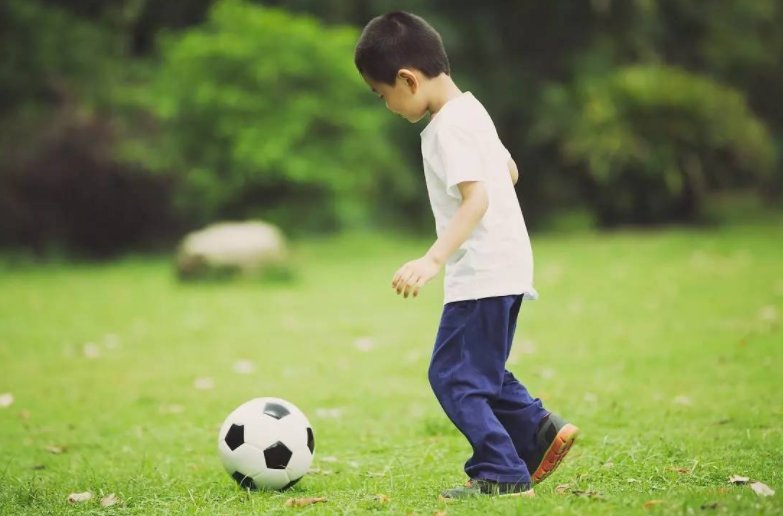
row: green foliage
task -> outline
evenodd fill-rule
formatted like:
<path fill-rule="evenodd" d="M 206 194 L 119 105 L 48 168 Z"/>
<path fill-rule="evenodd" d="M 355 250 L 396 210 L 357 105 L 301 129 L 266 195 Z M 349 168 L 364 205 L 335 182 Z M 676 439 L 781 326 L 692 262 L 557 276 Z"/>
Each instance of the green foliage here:
<path fill-rule="evenodd" d="M 101 80 L 107 77 L 107 71 L 114 66 L 111 57 L 119 54 L 120 40 L 106 28 L 88 22 L 55 7 L 46 7 L 34 0 L 10 0 L 0 3 L 0 112 L 15 110 L 34 101 L 45 103 L 55 97 L 72 94 L 78 89 L 82 98 L 98 92 L 106 84 Z"/>
<path fill-rule="evenodd" d="M 13 0 L 0 3 L 0 157 L 0 246 L 19 247 L 44 255 L 107 257 L 163 236 L 175 226 L 170 207 L 170 181 L 163 176 L 154 177 L 138 167 L 120 163 L 114 157 L 115 133 L 114 120 L 102 109 L 110 98 L 111 85 L 121 81 L 131 64 L 122 60 L 122 37 L 107 26 L 77 16 L 61 8 L 33 0 Z"/>
<path fill-rule="evenodd" d="M 540 140 L 556 142 L 566 163 L 580 166 L 584 171 L 590 194 L 588 201 L 593 207 L 601 223 L 654 223 L 673 220 L 691 220 L 698 217 L 705 193 L 718 188 L 755 184 L 771 175 L 774 163 L 774 146 L 766 129 L 749 109 L 741 93 L 707 78 L 678 69 L 660 66 L 631 66 L 595 77 L 582 78 L 572 87 L 554 86 L 545 91 L 544 100 L 534 134 Z"/>
<path fill-rule="evenodd" d="M 200 221 L 224 217 L 260 216 L 282 223 L 286 229 L 360 222 L 366 215 L 370 204 L 380 193 L 375 186 L 382 178 L 396 185 L 394 159 L 385 132 L 386 116 L 377 105 L 371 105 L 372 98 L 352 64 L 352 53 L 358 31 L 350 28 L 324 28 L 315 19 L 293 16 L 283 11 L 252 6 L 237 0 L 216 3 L 204 25 L 181 34 L 170 34 L 162 40 L 162 62 L 143 101 L 160 119 L 162 126 L 151 149 L 137 149 L 137 155 L 155 169 L 172 171 L 181 177 L 180 207 Z"/>

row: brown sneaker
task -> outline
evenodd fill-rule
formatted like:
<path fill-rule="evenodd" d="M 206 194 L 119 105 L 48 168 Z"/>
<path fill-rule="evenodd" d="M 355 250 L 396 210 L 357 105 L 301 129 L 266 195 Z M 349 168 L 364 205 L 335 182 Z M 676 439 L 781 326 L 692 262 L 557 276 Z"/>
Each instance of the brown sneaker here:
<path fill-rule="evenodd" d="M 551 413 L 540 422 L 536 437 L 538 448 L 537 456 L 528 465 L 531 472 L 531 479 L 534 485 L 543 481 L 556 469 L 570 449 L 580 430 L 573 424 L 568 423 L 554 413 Z"/>

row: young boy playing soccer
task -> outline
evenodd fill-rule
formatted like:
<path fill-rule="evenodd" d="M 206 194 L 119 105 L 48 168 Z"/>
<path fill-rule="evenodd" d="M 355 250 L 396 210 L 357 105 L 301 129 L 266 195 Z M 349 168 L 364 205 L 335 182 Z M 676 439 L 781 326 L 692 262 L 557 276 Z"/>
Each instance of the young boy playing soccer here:
<path fill-rule="evenodd" d="M 437 229 L 437 239 L 424 256 L 406 263 L 394 274 L 392 286 L 399 295 L 416 297 L 420 289 L 445 266 L 444 307 L 429 369 L 429 381 L 445 413 L 470 442 L 474 453 L 464 466 L 470 480 L 465 486 L 447 490 L 440 495 L 448 499 L 479 495 L 532 495 L 531 487 L 545 479 L 558 465 L 574 441 L 578 429 L 547 410 L 505 369 L 522 300 L 537 298 L 532 283 L 532 252 L 524 220 L 514 189 L 518 176 L 517 166 L 500 140 L 490 116 L 472 93 L 460 91 L 451 78 L 448 59 L 439 34 L 422 18 L 405 12 L 393 12 L 372 19 L 363 30 L 355 50 L 355 63 L 364 80 L 386 103 L 388 109 L 415 124 L 429 113 L 430 121 L 421 133 L 425 179 Z"/>

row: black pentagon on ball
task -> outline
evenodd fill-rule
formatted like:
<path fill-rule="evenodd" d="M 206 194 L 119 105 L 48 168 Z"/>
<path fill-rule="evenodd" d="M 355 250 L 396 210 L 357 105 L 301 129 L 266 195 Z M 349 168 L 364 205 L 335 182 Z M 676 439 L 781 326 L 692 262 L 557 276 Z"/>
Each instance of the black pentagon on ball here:
<path fill-rule="evenodd" d="M 228 430 L 224 439 L 227 445 L 232 451 L 239 447 L 245 442 L 244 435 L 244 426 L 232 424 Z"/>
<path fill-rule="evenodd" d="M 278 420 L 290 414 L 290 411 L 284 406 L 280 404 L 272 402 L 267 402 L 264 408 L 264 414 L 268 415 Z"/>
<path fill-rule="evenodd" d="M 314 451 L 314 436 L 312 428 L 308 427 L 307 430 L 307 446 L 311 453 L 311 455 Z"/>
<path fill-rule="evenodd" d="M 239 484 L 239 486 L 245 489 L 256 490 L 257 488 L 252 478 L 245 475 L 237 471 L 232 474 L 232 478 Z"/>
<path fill-rule="evenodd" d="M 282 442 L 278 441 L 264 450 L 264 454 L 267 468 L 272 469 L 285 469 L 287 466 L 292 456 L 292 453 L 289 448 L 285 446 Z"/>

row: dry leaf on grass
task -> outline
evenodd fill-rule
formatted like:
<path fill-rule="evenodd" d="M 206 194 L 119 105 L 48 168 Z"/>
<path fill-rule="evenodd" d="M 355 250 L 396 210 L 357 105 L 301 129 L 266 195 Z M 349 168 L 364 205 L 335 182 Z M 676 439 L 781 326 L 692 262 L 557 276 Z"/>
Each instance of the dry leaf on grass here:
<path fill-rule="evenodd" d="M 79 503 L 84 502 L 90 500 L 93 496 L 91 492 L 84 492 L 80 493 L 72 493 L 68 496 L 67 501 L 71 503 Z"/>
<path fill-rule="evenodd" d="M 255 365 L 251 360 L 242 359 L 244 360 L 239 360 L 234 363 L 233 368 L 234 372 L 238 374 L 252 374 L 255 370 Z"/>
<path fill-rule="evenodd" d="M 105 334 L 103 340 L 104 346 L 108 349 L 115 349 L 120 346 L 120 342 L 119 337 L 115 334 Z"/>
<path fill-rule="evenodd" d="M 356 349 L 362 352 L 368 352 L 372 350 L 375 346 L 375 341 L 370 337 L 362 337 L 358 338 L 354 341 L 354 345 Z"/>
<path fill-rule="evenodd" d="M 575 490 L 571 490 L 570 493 L 576 496 L 588 498 L 593 499 L 603 499 L 603 495 L 598 492 L 590 490 L 581 490 L 577 489 Z"/>
<path fill-rule="evenodd" d="M 692 399 L 688 396 L 682 395 L 678 395 L 680 396 L 676 396 L 673 400 L 673 403 L 683 406 L 692 406 L 693 404 Z"/>
<path fill-rule="evenodd" d="M 649 509 L 654 507 L 663 503 L 663 500 L 657 499 L 647 500 L 643 505 L 644 509 Z"/>
<path fill-rule="evenodd" d="M 603 495 L 595 491 L 587 490 L 576 489 L 569 483 L 561 484 L 555 487 L 555 492 L 562 495 L 566 494 L 570 494 L 574 496 L 589 498 L 594 499 L 602 499 Z M 529 496 L 535 496 L 532 489 L 524 494 L 530 493 Z"/>
<path fill-rule="evenodd" d="M 750 484 L 751 489 L 759 496 L 765 497 L 774 495 L 775 491 L 765 484 L 759 481 L 755 481 Z"/>
<path fill-rule="evenodd" d="M 47 445 L 44 449 L 48 452 L 56 455 L 64 453 L 67 449 L 67 446 L 63 445 Z"/>
<path fill-rule="evenodd" d="M 6 408 L 13 404 L 14 400 L 13 394 L 9 393 L 2 393 L 4 394 L 0 394 L 0 408 Z"/>
<path fill-rule="evenodd" d="M 105 496 L 101 499 L 100 504 L 103 507 L 107 507 L 112 506 L 120 502 L 117 496 L 113 493 L 112 493 Z"/>
<path fill-rule="evenodd" d="M 773 305 L 768 305 L 761 308 L 759 312 L 758 316 L 762 321 L 769 322 L 775 322 L 778 318 L 778 313 L 776 307 Z"/>
<path fill-rule="evenodd" d="M 101 354 L 101 350 L 94 342 L 89 342 L 83 345 L 83 353 L 84 357 L 90 359 L 94 359 L 99 358 Z"/>
<path fill-rule="evenodd" d="M 745 476 L 735 475 L 731 475 L 728 481 L 733 484 L 740 485 L 747 484 L 750 480 L 750 478 Z"/>
<path fill-rule="evenodd" d="M 174 415 L 183 413 L 185 411 L 185 407 L 183 405 L 175 404 L 168 404 L 159 406 L 159 413 L 163 414 L 167 414 Z"/>
<path fill-rule="evenodd" d="M 209 377 L 199 377 L 194 380 L 194 388 L 201 390 L 210 390 L 214 388 L 214 380 Z"/>
<path fill-rule="evenodd" d="M 318 503 L 322 503 L 327 502 L 327 498 L 323 497 L 307 497 L 303 498 L 290 498 L 285 502 L 284 507 L 301 507 Z"/>
<path fill-rule="evenodd" d="M 315 415 L 320 418 L 333 418 L 338 419 L 342 417 L 342 409 L 338 408 L 316 408 Z"/>

